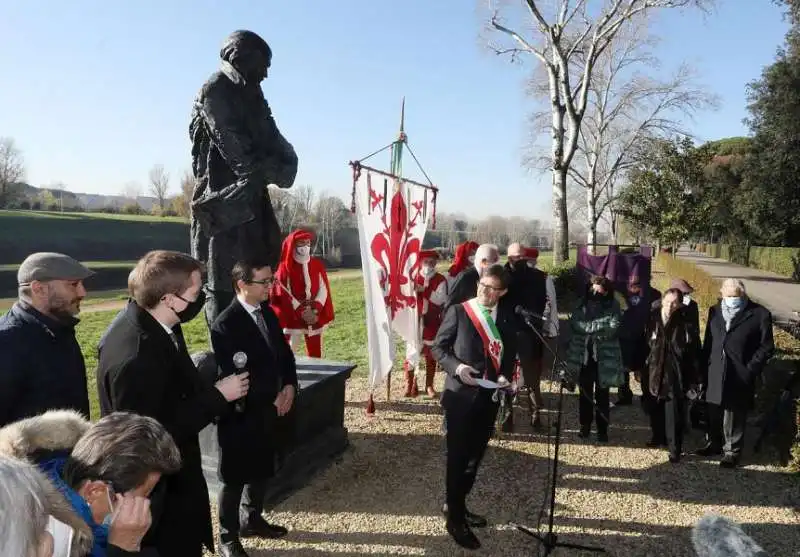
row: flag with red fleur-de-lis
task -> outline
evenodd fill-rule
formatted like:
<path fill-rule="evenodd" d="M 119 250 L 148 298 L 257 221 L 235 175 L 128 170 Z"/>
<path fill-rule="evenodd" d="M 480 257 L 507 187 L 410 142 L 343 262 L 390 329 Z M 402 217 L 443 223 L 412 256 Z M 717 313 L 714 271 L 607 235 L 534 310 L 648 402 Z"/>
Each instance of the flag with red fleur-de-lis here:
<path fill-rule="evenodd" d="M 369 384 L 373 389 L 389 376 L 395 354 L 394 333 L 406 343 L 406 358 L 412 366 L 419 360 L 422 347 L 414 279 L 419 271 L 419 257 L 428 223 L 430 201 L 426 189 L 415 183 L 398 178 L 394 175 L 370 169 L 362 169 L 355 179 L 355 200 L 365 292 L 369 362 Z"/>

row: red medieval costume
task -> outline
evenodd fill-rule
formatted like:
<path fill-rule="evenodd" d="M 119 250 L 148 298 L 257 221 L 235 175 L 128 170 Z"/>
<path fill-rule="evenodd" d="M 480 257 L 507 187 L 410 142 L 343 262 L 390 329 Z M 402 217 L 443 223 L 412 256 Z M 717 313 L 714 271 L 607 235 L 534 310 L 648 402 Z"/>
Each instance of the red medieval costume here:
<path fill-rule="evenodd" d="M 312 234 L 304 230 L 294 230 L 283 242 L 280 261 L 270 296 L 270 303 L 277 315 L 285 333 L 294 350 L 297 346 L 301 335 L 305 335 L 306 350 L 309 357 L 321 358 L 321 332 L 335 318 L 328 278 L 323 261 L 310 255 L 309 250 L 296 245 L 299 241 L 312 239 Z"/>
<path fill-rule="evenodd" d="M 447 273 L 446 279 L 448 282 L 448 286 L 451 286 L 457 276 L 464 270 L 474 265 L 470 258 L 474 259 L 474 255 L 479 245 L 477 242 L 471 241 L 467 241 L 457 246 L 455 252 L 454 260 Z"/>
<path fill-rule="evenodd" d="M 432 397 L 436 396 L 433 384 L 437 364 L 431 353 L 431 348 L 442 321 L 442 309 L 448 295 L 448 283 L 445 275 L 437 272 L 435 268 L 439 255 L 435 250 L 425 250 L 420 252 L 419 256 L 421 263 L 420 270 L 415 279 L 417 294 L 417 306 L 422 338 L 422 355 L 425 361 L 425 386 L 427 394 Z M 407 361 L 405 368 L 406 382 L 406 396 L 416 396 L 418 392 L 417 382 L 414 371 Z"/>

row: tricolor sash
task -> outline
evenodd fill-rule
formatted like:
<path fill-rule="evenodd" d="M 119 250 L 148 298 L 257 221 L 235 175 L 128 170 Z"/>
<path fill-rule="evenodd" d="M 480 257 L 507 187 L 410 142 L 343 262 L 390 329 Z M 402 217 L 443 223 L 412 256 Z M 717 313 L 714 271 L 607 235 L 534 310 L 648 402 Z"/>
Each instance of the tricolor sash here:
<path fill-rule="evenodd" d="M 467 301 L 462 304 L 467 315 L 479 333 L 483 341 L 485 351 L 491 359 L 497 373 L 500 374 L 501 364 L 504 348 L 500 334 L 493 319 L 487 309 L 478 304 L 477 300 L 473 298 Z"/>

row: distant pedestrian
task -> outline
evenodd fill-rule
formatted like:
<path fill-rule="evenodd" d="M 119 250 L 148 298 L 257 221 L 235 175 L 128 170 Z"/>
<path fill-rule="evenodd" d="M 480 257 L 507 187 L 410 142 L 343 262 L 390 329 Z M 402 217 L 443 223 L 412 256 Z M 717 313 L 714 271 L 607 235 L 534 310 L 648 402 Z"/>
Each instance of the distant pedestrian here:
<path fill-rule="evenodd" d="M 94 273 L 71 257 L 59 253 L 41 252 L 32 254 L 23 261 L 18 270 L 19 299 L 5 315 L 0 318 L 0 427 L 24 418 L 40 414 L 49 409 L 69 409 L 77 411 L 89 419 L 89 404 L 85 363 L 75 335 L 76 317 L 80 311 L 80 303 L 87 294 L 82 282 Z"/>
<path fill-rule="evenodd" d="M 743 446 L 747 415 L 753 405 L 756 381 L 774 352 L 771 312 L 748 298 L 744 284 L 738 279 L 729 278 L 724 281 L 721 290 L 722 300 L 709 310 L 703 346 L 702 363 L 704 367 L 704 383 L 708 415 L 707 444 L 696 453 L 702 456 L 724 455 L 720 463 L 722 467 L 733 468 L 738 464 Z"/>

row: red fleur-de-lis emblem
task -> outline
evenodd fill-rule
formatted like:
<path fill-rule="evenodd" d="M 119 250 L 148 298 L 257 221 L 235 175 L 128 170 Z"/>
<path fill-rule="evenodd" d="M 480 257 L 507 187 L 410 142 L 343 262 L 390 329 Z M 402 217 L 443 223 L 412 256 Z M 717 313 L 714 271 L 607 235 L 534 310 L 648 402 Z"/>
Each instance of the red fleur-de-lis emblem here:
<path fill-rule="evenodd" d="M 500 354 L 501 348 L 501 344 L 497 341 L 491 341 L 489 346 L 490 352 L 493 356 L 499 356 Z"/>
<path fill-rule="evenodd" d="M 390 318 L 394 319 L 397 312 L 404 308 L 415 308 L 417 303 L 416 293 L 409 296 L 402 293 L 402 287 L 410 281 L 405 270 L 410 259 L 414 266 L 418 265 L 418 259 L 421 243 L 419 239 L 413 237 L 413 229 L 421 223 L 417 220 L 422 216 L 423 202 L 411 202 L 411 214 L 402 193 L 402 188 L 397 188 L 389 201 L 388 211 L 384 211 L 381 197 L 370 187 L 369 192 L 373 208 L 378 208 L 382 213 L 383 231 L 373 237 L 370 244 L 372 256 L 382 268 L 381 285 L 385 294 L 384 299 L 390 313 Z"/>

